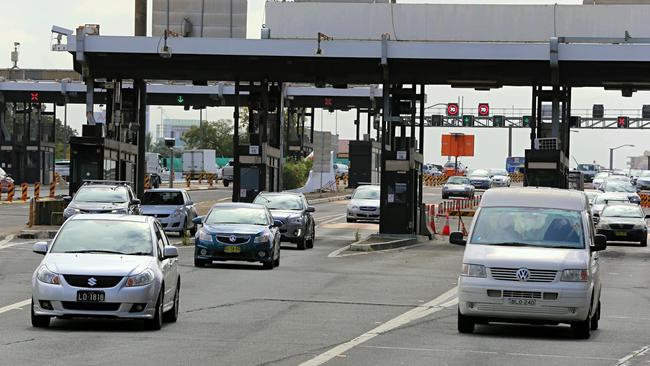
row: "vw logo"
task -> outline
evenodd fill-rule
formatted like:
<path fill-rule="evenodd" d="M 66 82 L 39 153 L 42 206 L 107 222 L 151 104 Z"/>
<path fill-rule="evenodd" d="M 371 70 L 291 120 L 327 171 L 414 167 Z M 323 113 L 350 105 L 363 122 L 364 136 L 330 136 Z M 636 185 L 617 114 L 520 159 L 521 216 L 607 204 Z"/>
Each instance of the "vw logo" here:
<path fill-rule="evenodd" d="M 93 277 L 92 277 L 88 279 L 87 283 L 91 286 L 95 286 L 97 284 L 97 280 Z"/>
<path fill-rule="evenodd" d="M 516 277 L 518 281 L 526 281 L 529 279 L 530 275 L 530 274 L 529 270 L 525 268 L 520 268 L 522 269 L 518 269 L 516 273 Z"/>
<path fill-rule="evenodd" d="M 237 239 L 238 238 L 234 235 L 231 235 L 229 238 L 230 242 L 234 243 Z"/>

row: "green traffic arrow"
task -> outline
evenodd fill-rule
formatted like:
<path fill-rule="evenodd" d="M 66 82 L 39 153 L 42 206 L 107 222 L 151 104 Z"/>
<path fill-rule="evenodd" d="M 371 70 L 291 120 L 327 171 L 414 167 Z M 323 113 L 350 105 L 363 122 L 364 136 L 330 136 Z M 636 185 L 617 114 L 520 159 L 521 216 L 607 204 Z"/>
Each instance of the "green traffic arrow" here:
<path fill-rule="evenodd" d="M 184 100 L 183 96 L 178 96 L 177 100 L 179 104 L 181 104 L 185 101 Z"/>

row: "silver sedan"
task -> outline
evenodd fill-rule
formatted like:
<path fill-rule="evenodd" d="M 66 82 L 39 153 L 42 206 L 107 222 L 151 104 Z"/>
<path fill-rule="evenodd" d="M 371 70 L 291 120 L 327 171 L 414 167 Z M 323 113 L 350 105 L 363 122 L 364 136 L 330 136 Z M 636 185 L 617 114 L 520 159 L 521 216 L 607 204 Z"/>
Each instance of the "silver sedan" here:
<path fill-rule="evenodd" d="M 170 246 L 167 238 L 159 223 L 154 218 L 143 216 L 95 214 L 73 216 L 62 226 L 49 247 L 45 241 L 34 244 L 33 251 L 46 256 L 33 273 L 32 282 L 31 322 L 34 327 L 48 327 L 52 317 L 101 317 L 143 319 L 148 329 L 157 330 L 162 327 L 163 318 L 174 323 L 178 317 L 180 278 L 177 262 L 178 252 L 176 247 Z"/>
<path fill-rule="evenodd" d="M 347 206 L 347 222 L 355 222 L 358 220 L 380 221 L 380 187 L 373 185 L 366 185 L 364 186 L 360 186 L 355 190 L 351 196 L 351 200 Z"/>
<path fill-rule="evenodd" d="M 192 220 L 198 216 L 195 205 L 187 192 L 183 189 L 160 189 L 148 189 L 143 196 L 141 204 L 141 211 L 143 215 L 151 216 L 157 218 L 165 231 L 170 232 L 177 232 L 181 233 L 189 229 L 191 236 L 196 235 L 197 227 Z"/>

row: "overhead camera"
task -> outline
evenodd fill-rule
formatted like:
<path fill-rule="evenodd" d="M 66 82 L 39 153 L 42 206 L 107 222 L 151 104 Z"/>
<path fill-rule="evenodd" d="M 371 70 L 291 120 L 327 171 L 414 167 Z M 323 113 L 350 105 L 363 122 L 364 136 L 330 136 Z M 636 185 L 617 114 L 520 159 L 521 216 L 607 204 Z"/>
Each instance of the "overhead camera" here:
<path fill-rule="evenodd" d="M 57 42 L 51 45 L 53 51 L 67 51 L 67 45 L 61 43 L 63 36 L 67 37 L 73 35 L 74 31 L 69 29 L 53 25 L 51 31 L 53 35 Z"/>

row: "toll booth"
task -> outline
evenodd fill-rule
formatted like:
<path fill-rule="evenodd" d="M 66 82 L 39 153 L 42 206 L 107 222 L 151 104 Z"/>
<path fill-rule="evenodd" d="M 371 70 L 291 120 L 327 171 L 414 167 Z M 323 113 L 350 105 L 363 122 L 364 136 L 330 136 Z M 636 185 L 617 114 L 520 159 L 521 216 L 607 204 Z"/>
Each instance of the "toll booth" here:
<path fill-rule="evenodd" d="M 349 141 L 349 175 L 348 188 L 356 188 L 362 183 L 378 184 L 380 182 L 381 154 L 381 147 L 379 143 L 372 141 Z"/>
<path fill-rule="evenodd" d="M 82 136 L 70 137 L 70 165 L 69 194 L 73 195 L 82 184 L 84 180 L 102 180 L 135 181 L 138 150 L 137 146 L 132 144 L 118 141 L 104 137 L 104 125 L 83 125 Z"/>
<path fill-rule="evenodd" d="M 526 163 L 525 161 L 525 185 L 536 187 L 550 187 L 566 189 L 568 184 L 569 165 L 566 157 L 561 150 L 539 150 L 527 149 L 525 152 Z"/>
<path fill-rule="evenodd" d="M 240 145 L 238 161 L 239 165 L 239 202 L 252 202 L 260 191 L 270 190 L 274 187 L 278 186 L 280 167 L 280 150 L 267 144 L 260 145 Z"/>
<path fill-rule="evenodd" d="M 56 112 L 54 103 L 38 103 L 38 93 L 31 96 L 32 102 L 12 102 L 0 103 L 0 167 L 13 177 L 17 184 L 39 182 L 43 184 L 48 184 L 54 179 L 55 142 L 55 126 Z M 26 98 L 30 98 L 29 94 Z"/>

